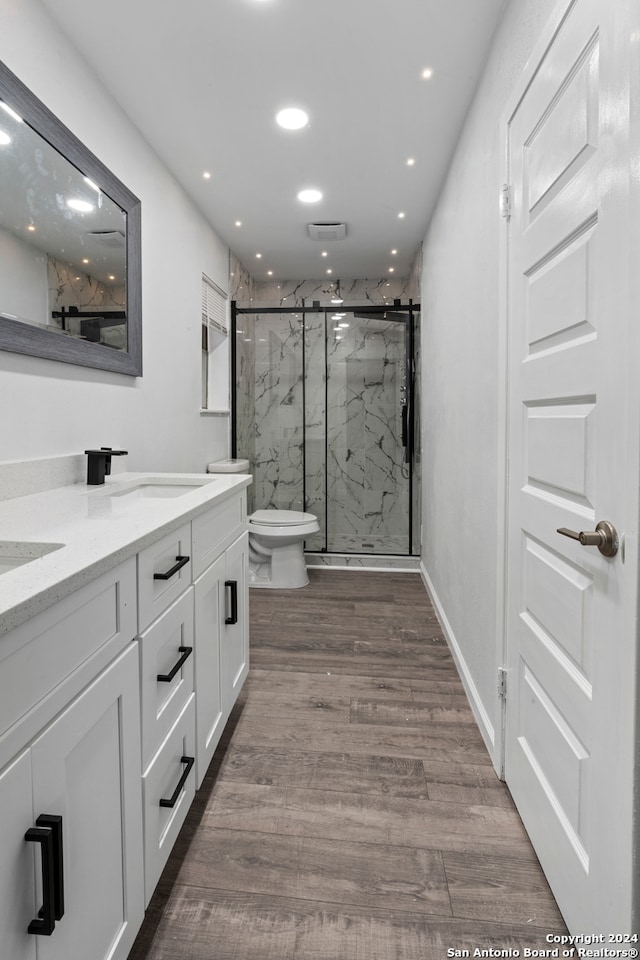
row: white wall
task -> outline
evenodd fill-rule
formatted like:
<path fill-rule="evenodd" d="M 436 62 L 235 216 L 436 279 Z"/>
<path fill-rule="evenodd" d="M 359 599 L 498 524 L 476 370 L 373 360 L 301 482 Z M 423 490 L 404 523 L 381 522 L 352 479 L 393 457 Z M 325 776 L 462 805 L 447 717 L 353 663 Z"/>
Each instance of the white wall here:
<path fill-rule="evenodd" d="M 22 241 L 12 234 L 0 229 L 0 309 L 5 314 L 31 322 L 36 318 L 46 323 L 48 304 L 47 257 L 32 245 Z"/>
<path fill-rule="evenodd" d="M 424 243 L 422 286 L 423 494 L 422 566 L 434 595 L 496 765 L 500 762 L 493 744 L 500 728 L 500 705 L 497 695 L 499 648 L 497 605 L 500 601 L 499 536 L 501 516 L 500 481 L 505 465 L 499 461 L 500 439 L 505 427 L 500 417 L 500 346 L 499 342 L 500 232 L 506 228 L 499 207 L 504 146 L 500 138 L 500 120 L 505 104 L 557 0 L 509 0 L 485 69 Z"/>
<path fill-rule="evenodd" d="M 228 251 L 116 103 L 107 95 L 98 80 L 36 0 L 4 0 L 0 6 L 0 59 L 142 200 L 143 350 L 143 378 L 137 379 L 0 351 L 0 461 L 78 453 L 90 446 L 118 446 L 129 450 L 127 469 L 204 471 L 208 461 L 228 455 L 228 418 L 200 417 L 200 348 L 201 276 L 204 271 L 224 290 L 228 290 Z"/>

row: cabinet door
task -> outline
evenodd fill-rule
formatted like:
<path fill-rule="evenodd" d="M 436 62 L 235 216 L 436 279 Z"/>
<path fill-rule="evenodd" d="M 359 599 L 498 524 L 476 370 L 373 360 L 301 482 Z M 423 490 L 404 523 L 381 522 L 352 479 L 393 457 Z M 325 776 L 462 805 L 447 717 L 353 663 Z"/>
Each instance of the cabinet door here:
<path fill-rule="evenodd" d="M 223 713 L 226 720 L 246 677 L 249 667 L 249 618 L 248 613 L 249 595 L 247 579 L 248 559 L 248 534 L 244 533 L 227 551 L 225 557 L 225 604 L 224 627 L 222 633 L 220 659 L 222 702 Z"/>
<path fill-rule="evenodd" d="M 35 879 L 40 860 L 40 852 L 36 845 L 25 842 L 25 832 L 33 826 L 31 764 L 30 753 L 26 750 L 0 774 L 0 809 L 2 813 L 0 820 L 0 935 L 2 956 L 16 960 L 36 960 L 36 937 L 27 933 L 28 925 L 37 915 L 41 903 L 35 904 Z"/>
<path fill-rule="evenodd" d="M 137 649 L 132 643 L 57 719 L 32 745 L 33 797 L 34 814 L 62 815 L 64 875 L 64 914 L 50 937 L 36 937 L 39 960 L 67 960 L 89 956 L 94 960 L 125 960 L 143 918 L 143 863 L 140 764 L 139 681 Z"/>
<path fill-rule="evenodd" d="M 220 644 L 223 609 L 225 570 L 225 558 L 221 555 L 195 583 L 195 661 L 194 665 L 196 700 L 196 786 L 200 786 L 219 740 L 223 725 L 223 715 L 221 701 L 220 668 Z"/>

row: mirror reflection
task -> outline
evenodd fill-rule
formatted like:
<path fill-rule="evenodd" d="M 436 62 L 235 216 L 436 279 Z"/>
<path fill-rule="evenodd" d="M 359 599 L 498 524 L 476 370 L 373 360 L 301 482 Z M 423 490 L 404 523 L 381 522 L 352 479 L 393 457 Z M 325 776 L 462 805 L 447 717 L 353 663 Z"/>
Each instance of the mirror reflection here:
<path fill-rule="evenodd" d="M 126 242 L 127 234 L 126 214 L 104 191 L 103 186 L 86 176 L 47 142 L 7 103 L 0 101 L 0 317 L 119 350 L 127 350 Z"/>

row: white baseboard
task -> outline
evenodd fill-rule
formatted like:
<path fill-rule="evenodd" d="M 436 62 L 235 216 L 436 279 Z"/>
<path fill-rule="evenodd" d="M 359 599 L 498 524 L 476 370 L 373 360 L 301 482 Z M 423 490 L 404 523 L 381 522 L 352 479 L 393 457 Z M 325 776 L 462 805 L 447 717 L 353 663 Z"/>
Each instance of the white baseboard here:
<path fill-rule="evenodd" d="M 483 704 L 477 688 L 464 657 L 430 577 L 421 560 L 420 567 L 420 572 L 431 599 L 462 682 L 473 713 L 495 769 L 499 772 L 500 758 L 496 758 L 496 744 L 495 729 Z"/>

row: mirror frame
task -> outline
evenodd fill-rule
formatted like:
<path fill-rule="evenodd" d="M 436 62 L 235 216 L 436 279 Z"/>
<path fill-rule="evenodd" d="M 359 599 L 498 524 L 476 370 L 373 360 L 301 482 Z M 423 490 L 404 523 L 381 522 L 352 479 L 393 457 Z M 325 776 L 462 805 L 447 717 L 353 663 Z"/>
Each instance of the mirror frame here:
<path fill-rule="evenodd" d="M 141 251 L 141 202 L 0 60 L 0 99 L 4 99 L 15 108 L 32 129 L 84 174 L 100 185 L 103 190 L 126 214 L 126 278 L 127 350 L 120 350 L 83 340 L 65 336 L 21 322 L 0 317 L 0 350 L 30 355 L 124 374 L 136 377 L 142 376 Z"/>

